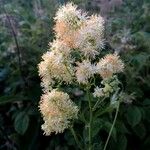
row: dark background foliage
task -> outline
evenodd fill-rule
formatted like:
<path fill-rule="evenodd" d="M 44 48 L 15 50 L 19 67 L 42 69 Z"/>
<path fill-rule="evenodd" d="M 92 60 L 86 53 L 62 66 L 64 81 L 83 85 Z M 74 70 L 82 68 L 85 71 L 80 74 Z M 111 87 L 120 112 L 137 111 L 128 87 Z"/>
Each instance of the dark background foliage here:
<path fill-rule="evenodd" d="M 5 150 L 60 150 L 77 149 L 75 142 L 68 129 L 65 133 L 47 137 L 43 135 L 40 127 L 42 123 L 42 120 L 38 110 L 38 105 L 41 93 L 40 80 L 38 73 L 37 64 L 41 61 L 41 56 L 48 48 L 48 42 L 53 40 L 53 17 L 58 6 L 66 2 L 66 0 L 0 0 L 0 149 Z M 106 45 L 105 49 L 109 51 L 114 50 L 119 51 L 122 58 L 126 64 L 125 71 L 120 77 L 123 83 L 125 92 L 124 98 L 125 102 L 121 106 L 118 119 L 108 146 L 108 149 L 113 150 L 150 150 L 150 144 L 150 74 L 150 0 L 95 0 L 91 1 L 87 0 L 74 0 L 74 2 L 79 5 L 79 7 L 92 13 L 101 13 L 106 21 Z M 112 123 L 112 114 L 107 114 L 94 121 L 93 135 L 95 142 L 96 140 L 95 150 L 102 148 Z M 86 127 L 79 130 L 80 124 L 77 120 L 75 124 L 75 129 L 77 133 L 83 132 L 83 135 L 86 140 Z M 80 101 L 85 100 L 81 97 L 73 97 Z M 73 93 L 77 92 L 76 89 L 69 92 Z"/>

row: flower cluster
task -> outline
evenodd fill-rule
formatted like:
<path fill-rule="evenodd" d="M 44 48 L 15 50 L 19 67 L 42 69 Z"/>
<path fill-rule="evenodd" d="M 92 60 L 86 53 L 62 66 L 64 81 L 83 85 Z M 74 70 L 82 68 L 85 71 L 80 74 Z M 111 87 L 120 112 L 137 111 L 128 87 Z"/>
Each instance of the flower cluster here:
<path fill-rule="evenodd" d="M 124 68 L 124 64 L 117 54 L 109 54 L 107 55 L 98 62 L 96 68 L 97 66 L 97 71 L 101 76 L 103 78 L 108 78 L 112 76 L 113 74 L 117 73 L 122 72 Z"/>
<path fill-rule="evenodd" d="M 104 26 L 104 21 L 102 17 L 101 16 L 93 15 L 89 17 L 79 31 L 78 34 L 76 41 L 76 45 L 83 54 L 86 57 L 91 58 L 95 58 L 95 55 L 98 55 L 101 48 L 103 48 L 104 42 L 103 38 Z"/>
<path fill-rule="evenodd" d="M 94 64 L 93 66 L 89 60 L 84 60 L 80 63 L 77 63 L 76 72 L 77 81 L 80 83 L 86 84 L 87 83 L 89 78 L 93 76 L 95 72 L 94 69 L 95 69 Z"/>
<path fill-rule="evenodd" d="M 89 16 L 72 3 L 69 3 L 60 7 L 57 12 L 55 18 L 54 16 L 55 24 L 54 28 L 55 34 L 55 39 L 49 43 L 49 51 L 45 53 L 42 57 L 42 61 L 38 64 L 39 70 L 39 74 L 41 78 L 42 82 L 41 84 L 44 90 L 44 94 L 41 99 L 40 106 L 40 110 L 42 114 L 45 123 L 41 126 L 47 136 L 53 132 L 57 133 L 64 132 L 64 129 L 68 128 L 70 124 L 70 120 L 77 118 L 78 109 L 76 105 L 70 100 L 69 95 L 58 90 L 54 90 L 58 85 L 65 84 L 67 85 L 75 82 L 76 85 L 84 84 L 85 85 L 89 84 L 95 77 L 95 73 L 101 76 L 103 80 L 101 83 L 104 86 L 101 88 L 95 87 L 94 97 L 108 96 L 114 91 L 115 87 L 114 85 L 112 86 L 114 74 L 118 73 L 123 71 L 124 65 L 118 55 L 114 54 L 109 54 L 104 57 L 99 59 L 99 62 L 97 62 L 101 50 L 104 46 L 104 22 L 103 18 L 99 15 L 93 15 Z"/>
<path fill-rule="evenodd" d="M 78 108 L 74 103 L 70 100 L 69 95 L 63 92 L 60 92 L 54 89 L 50 92 L 48 92 L 42 96 L 40 103 L 40 109 L 41 113 L 43 116 L 44 121 L 45 121 L 43 125 L 42 124 L 42 129 L 44 130 L 46 135 L 50 135 L 52 132 L 59 133 L 63 132 L 65 129 L 69 127 L 70 123 L 71 120 L 77 118 Z"/>
<path fill-rule="evenodd" d="M 49 91 L 50 87 L 54 84 L 54 79 L 61 81 L 63 81 L 67 83 L 70 83 L 72 81 L 72 77 L 71 74 L 73 71 L 71 65 L 66 62 L 66 61 L 61 53 L 58 56 L 57 53 L 54 51 L 50 51 L 52 52 L 47 52 L 47 53 L 43 55 L 42 59 L 43 59 L 39 65 L 39 75 L 41 76 L 42 80 L 42 84 L 45 90 L 45 91 Z"/>
<path fill-rule="evenodd" d="M 84 23 L 86 19 L 86 14 L 82 12 L 83 11 L 77 9 L 77 6 L 72 4 L 73 3 L 69 3 L 59 8 L 54 19 L 56 22 L 54 29 L 55 33 L 56 33 L 56 37 L 61 40 L 71 48 L 75 48 L 75 40 L 77 35 L 77 31 L 81 28 L 82 24 L 84 24 Z"/>
<path fill-rule="evenodd" d="M 93 96 L 96 97 L 109 97 L 111 93 L 115 92 L 118 88 L 119 90 L 119 82 L 120 84 L 119 80 L 118 80 L 116 75 L 113 76 L 109 78 L 105 78 L 107 79 L 102 80 L 101 85 L 104 87 L 101 87 L 101 88 L 97 86 L 94 90 Z"/>
<path fill-rule="evenodd" d="M 59 53 L 63 55 L 63 56 L 68 58 L 69 54 L 70 56 L 71 50 L 67 45 L 67 44 L 60 40 L 57 39 L 55 40 L 54 41 L 49 43 L 50 49 L 50 50 L 55 51 L 55 53 L 59 54 Z"/>

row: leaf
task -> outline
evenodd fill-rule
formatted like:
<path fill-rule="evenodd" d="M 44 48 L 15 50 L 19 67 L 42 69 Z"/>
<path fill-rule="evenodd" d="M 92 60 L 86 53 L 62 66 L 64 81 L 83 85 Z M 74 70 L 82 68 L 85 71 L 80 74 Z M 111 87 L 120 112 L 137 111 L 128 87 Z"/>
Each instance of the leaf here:
<path fill-rule="evenodd" d="M 125 135 L 120 135 L 117 142 L 117 150 L 126 150 L 127 146 L 127 137 L 126 139 Z"/>
<path fill-rule="evenodd" d="M 112 112 L 114 109 L 114 105 L 110 105 L 112 106 L 108 106 L 107 108 L 101 110 L 100 108 L 98 111 L 97 110 L 94 117 L 96 118 L 108 112 Z"/>
<path fill-rule="evenodd" d="M 150 104 L 150 98 L 149 100 L 148 98 L 144 100 L 143 103 L 144 106 L 149 106 Z"/>
<path fill-rule="evenodd" d="M 94 120 L 92 128 L 92 137 L 95 137 L 101 129 L 103 125 L 103 121 L 101 119 L 97 119 L 95 120 Z"/>
<path fill-rule="evenodd" d="M 109 122 L 105 122 L 104 125 L 105 126 L 103 126 L 107 133 L 109 133 L 110 130 L 112 126 L 113 125 Z M 111 135 L 116 142 L 116 128 L 114 127 L 112 131 Z"/>
<path fill-rule="evenodd" d="M 64 137 L 67 142 L 68 145 L 74 145 L 75 143 L 75 141 L 71 133 L 67 131 L 64 133 Z"/>
<path fill-rule="evenodd" d="M 139 123 L 141 121 L 142 117 L 141 111 L 140 111 L 138 107 L 134 106 L 130 107 L 129 106 L 126 117 L 129 124 L 133 127 Z"/>
<path fill-rule="evenodd" d="M 149 48 L 150 44 L 150 33 L 141 31 L 138 32 L 137 31 L 134 35 L 133 33 L 133 37 L 137 45 L 141 47 L 142 46 L 147 47 L 145 48 Z"/>
<path fill-rule="evenodd" d="M 140 124 L 136 126 L 135 125 L 134 129 L 133 129 L 137 136 L 141 139 L 143 139 L 144 138 L 146 134 L 146 130 L 144 124 Z"/>
<path fill-rule="evenodd" d="M 23 101 L 28 99 L 20 95 L 11 95 L 9 96 L 1 96 L 0 99 L 0 105 L 12 102 L 19 101 Z"/>
<path fill-rule="evenodd" d="M 145 43 L 145 45 L 149 46 L 150 40 L 150 33 L 146 32 L 144 32 L 141 31 L 137 33 L 140 34 L 143 39 L 143 40 Z"/>
<path fill-rule="evenodd" d="M 15 119 L 14 125 L 15 129 L 19 134 L 23 135 L 26 131 L 28 127 L 29 123 L 29 116 L 25 114 L 27 113 L 24 112 L 22 112 L 18 114 Z"/>
<path fill-rule="evenodd" d="M 124 134 L 125 133 L 129 133 L 129 132 L 124 123 L 122 122 L 117 121 L 115 127 L 116 125 L 116 127 L 118 131 L 119 132 Z"/>

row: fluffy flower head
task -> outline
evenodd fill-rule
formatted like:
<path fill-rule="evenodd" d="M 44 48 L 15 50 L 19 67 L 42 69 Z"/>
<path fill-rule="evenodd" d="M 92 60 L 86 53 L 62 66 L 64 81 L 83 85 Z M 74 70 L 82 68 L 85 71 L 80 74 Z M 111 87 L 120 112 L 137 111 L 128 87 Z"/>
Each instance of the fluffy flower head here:
<path fill-rule="evenodd" d="M 65 129 L 69 127 L 71 123 L 70 121 L 77 118 L 78 111 L 78 107 L 71 101 L 68 94 L 66 93 L 55 90 L 52 90 L 52 91 L 45 94 L 41 97 L 40 106 L 39 104 L 40 111 L 43 117 L 44 123 L 42 126 L 42 130 L 43 129 L 45 134 L 48 135 L 50 135 L 52 132 L 59 133 L 63 132 Z"/>
<path fill-rule="evenodd" d="M 47 52 L 47 53 L 43 55 L 42 59 L 43 59 L 39 65 L 39 75 L 40 75 L 42 79 L 42 83 L 43 87 L 47 88 L 54 83 L 54 80 L 52 79 L 60 80 L 58 81 L 63 81 L 67 83 L 71 83 L 72 79 L 71 73 L 72 74 L 73 74 L 73 70 L 70 65 L 68 62 L 68 64 L 64 64 L 64 59 L 61 53 L 57 53 L 54 51 L 50 51 L 52 52 Z"/>
<path fill-rule="evenodd" d="M 97 72 L 101 75 L 102 78 L 108 78 L 112 76 L 113 74 L 117 73 L 122 72 L 124 68 L 124 64 L 117 54 L 109 54 L 107 55 L 98 62 L 96 68 L 97 68 Z"/>
<path fill-rule="evenodd" d="M 104 30 L 104 21 L 102 17 L 101 16 L 93 15 L 90 17 L 89 17 L 85 23 L 81 28 L 78 33 L 78 35 L 76 39 L 76 47 L 78 47 L 83 54 L 83 55 L 87 57 L 94 58 L 96 54 L 97 56 L 99 53 L 98 49 L 99 50 L 103 47 L 104 43 L 104 38 L 103 34 Z"/>
<path fill-rule="evenodd" d="M 75 5 L 72 3 L 68 3 L 65 5 L 61 6 L 58 10 L 54 19 L 59 22 L 64 22 L 68 28 L 69 27 L 71 29 L 75 29 L 75 30 L 80 27 L 82 23 L 86 18 L 86 13 L 84 13 L 79 9 L 77 9 L 77 5 Z"/>
<path fill-rule="evenodd" d="M 100 97 L 104 96 L 104 92 L 103 92 L 102 88 L 100 88 L 97 86 L 94 90 L 93 96 L 96 97 Z"/>
<path fill-rule="evenodd" d="M 77 63 L 78 66 L 76 68 L 76 73 L 77 81 L 80 83 L 86 84 L 87 83 L 89 78 L 93 76 L 95 72 L 95 66 L 92 64 L 91 63 L 89 60 L 84 60 L 83 62 L 79 63 Z"/>
<path fill-rule="evenodd" d="M 71 49 L 62 41 L 57 39 L 55 40 L 51 43 L 49 43 L 50 49 L 53 51 L 63 54 L 63 56 L 67 57 L 70 53 L 71 51 Z"/>
<path fill-rule="evenodd" d="M 74 42 L 76 38 L 77 34 L 77 30 L 81 27 L 86 18 L 86 14 L 81 12 L 81 10 L 78 10 L 76 5 L 75 5 L 71 3 L 67 3 L 66 5 L 60 7 L 56 14 L 55 18 L 54 18 L 56 22 L 54 29 L 54 30 L 56 33 L 56 37 L 60 39 L 65 43 L 71 48 L 74 48 L 75 46 Z"/>

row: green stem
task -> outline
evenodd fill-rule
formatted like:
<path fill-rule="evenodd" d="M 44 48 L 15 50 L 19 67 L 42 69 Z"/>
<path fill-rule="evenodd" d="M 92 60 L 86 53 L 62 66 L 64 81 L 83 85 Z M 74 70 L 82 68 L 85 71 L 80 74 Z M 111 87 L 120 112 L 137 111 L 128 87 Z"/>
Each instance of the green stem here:
<path fill-rule="evenodd" d="M 70 129 L 70 130 L 72 134 L 73 135 L 77 145 L 79 148 L 79 149 L 83 150 L 83 149 L 79 140 L 72 126 Z"/>
<path fill-rule="evenodd" d="M 95 111 L 98 105 L 102 103 L 105 99 L 104 97 L 101 101 L 101 99 L 98 99 L 94 106 L 93 105 L 92 111 Z"/>
<path fill-rule="evenodd" d="M 94 85 L 96 88 L 95 80 L 95 76 L 94 79 Z"/>
<path fill-rule="evenodd" d="M 110 137 L 112 133 L 113 129 L 115 125 L 118 114 L 119 110 L 120 102 L 118 100 L 118 104 L 116 110 L 115 116 L 113 122 L 113 123 L 109 132 L 109 135 L 108 136 L 103 150 L 106 150 Z"/>
<path fill-rule="evenodd" d="M 96 118 L 104 114 L 113 110 L 114 109 L 110 106 L 108 107 L 102 111 L 100 110 L 97 111 L 95 116 L 94 117 Z"/>
<path fill-rule="evenodd" d="M 89 125 L 89 131 L 88 129 L 89 133 L 89 150 L 93 149 L 92 148 L 92 125 L 93 119 L 92 108 L 91 99 L 89 91 L 89 90 L 88 88 L 87 93 L 89 105 L 90 116 Z"/>

